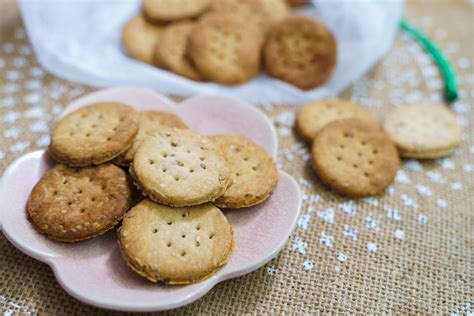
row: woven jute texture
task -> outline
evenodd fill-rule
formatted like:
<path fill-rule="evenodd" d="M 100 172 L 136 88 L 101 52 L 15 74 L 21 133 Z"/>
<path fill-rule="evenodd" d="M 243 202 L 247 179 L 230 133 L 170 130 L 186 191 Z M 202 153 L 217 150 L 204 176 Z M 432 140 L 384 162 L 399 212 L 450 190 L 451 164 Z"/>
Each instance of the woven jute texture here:
<path fill-rule="evenodd" d="M 460 0 L 455 2 L 408 2 L 406 16 L 440 45 L 451 61 L 457 73 L 461 99 L 451 105 L 464 129 L 462 145 L 451 158 L 423 162 L 414 160 L 404 161 L 395 181 L 382 196 L 358 200 L 348 200 L 328 191 L 311 171 L 308 147 L 295 135 L 292 128 L 296 105 L 261 105 L 262 110 L 274 120 L 280 138 L 279 167 L 291 174 L 300 184 L 304 201 L 297 228 L 281 253 L 264 267 L 248 275 L 219 284 L 204 297 L 193 304 L 170 312 L 174 314 L 253 314 L 314 313 L 341 314 L 469 314 L 474 310 L 473 272 L 474 252 L 474 232 L 474 138 L 472 101 L 474 97 L 474 10 L 471 4 Z M 13 2 L 0 0 L 0 173 L 13 160 L 26 152 L 48 146 L 48 126 L 71 100 L 95 89 L 70 83 L 46 73 L 37 63 Z M 392 50 L 372 71 L 356 82 L 342 96 L 363 104 L 380 119 L 394 107 L 409 103 L 442 103 L 442 82 L 436 67 L 418 44 L 405 35 L 399 34 Z M 58 284 L 50 268 L 18 251 L 0 233 L 0 308 L 6 314 L 106 314 L 111 312 L 86 305 L 69 296 Z"/>

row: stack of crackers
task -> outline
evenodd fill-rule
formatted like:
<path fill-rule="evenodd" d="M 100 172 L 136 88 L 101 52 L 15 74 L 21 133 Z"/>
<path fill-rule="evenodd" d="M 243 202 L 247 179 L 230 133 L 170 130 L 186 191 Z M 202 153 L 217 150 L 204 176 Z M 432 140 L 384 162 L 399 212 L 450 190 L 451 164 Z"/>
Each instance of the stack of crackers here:
<path fill-rule="evenodd" d="M 283 0 L 142 0 L 142 12 L 129 20 L 122 31 L 122 44 L 129 55 L 144 62 L 155 65 L 195 81 L 212 81 L 229 85 L 245 83 L 258 75 L 263 67 L 271 77 L 272 76 L 302 89 L 311 89 L 324 83 L 330 77 L 336 62 L 336 43 L 332 34 L 322 22 L 311 17 L 291 15 L 290 6 Z"/>
<path fill-rule="evenodd" d="M 154 282 L 161 281 L 171 284 L 184 284 L 196 282 L 207 278 L 228 261 L 234 247 L 233 229 L 220 208 L 234 209 L 252 206 L 263 202 L 270 196 L 278 181 L 278 172 L 272 159 L 264 149 L 249 139 L 236 135 L 215 135 L 207 137 L 189 130 L 183 121 L 173 113 L 163 112 L 137 112 L 127 105 L 113 102 L 86 106 L 62 118 L 52 131 L 49 154 L 59 163 L 43 175 L 32 191 L 28 199 L 27 210 L 30 221 L 39 232 L 53 239 L 65 242 L 74 242 L 95 237 L 121 224 L 118 234 L 120 248 L 125 261 L 132 270 Z"/>
<path fill-rule="evenodd" d="M 296 128 L 300 136 L 306 141 L 312 144 L 313 168 L 320 180 L 328 186 L 341 194 L 353 197 L 360 197 L 373 195 L 381 193 L 393 180 L 400 165 L 399 156 L 406 158 L 431 159 L 449 156 L 460 143 L 461 139 L 461 129 L 453 113 L 442 105 L 428 105 L 420 104 L 403 106 L 389 113 L 383 123 L 383 129 L 379 126 L 377 120 L 362 106 L 340 99 L 328 99 L 309 103 L 302 107 L 296 115 Z"/>

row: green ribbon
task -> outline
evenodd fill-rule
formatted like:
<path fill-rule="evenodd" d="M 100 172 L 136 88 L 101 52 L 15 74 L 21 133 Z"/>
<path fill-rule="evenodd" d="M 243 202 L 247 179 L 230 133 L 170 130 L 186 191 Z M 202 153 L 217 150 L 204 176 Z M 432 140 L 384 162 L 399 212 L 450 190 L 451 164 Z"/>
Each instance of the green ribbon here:
<path fill-rule="evenodd" d="M 446 100 L 450 102 L 455 101 L 458 97 L 458 91 L 456 83 L 456 79 L 455 74 L 448 60 L 442 53 L 440 49 L 423 34 L 419 31 L 412 25 L 406 21 L 402 20 L 399 25 L 400 28 L 421 43 L 424 49 L 431 55 L 438 66 L 442 75 L 444 82 L 444 96 Z"/>

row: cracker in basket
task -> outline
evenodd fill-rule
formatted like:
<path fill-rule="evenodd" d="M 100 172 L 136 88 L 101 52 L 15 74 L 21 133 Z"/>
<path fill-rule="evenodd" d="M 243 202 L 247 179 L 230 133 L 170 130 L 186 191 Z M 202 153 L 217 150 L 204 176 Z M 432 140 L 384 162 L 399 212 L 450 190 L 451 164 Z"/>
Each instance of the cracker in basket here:
<path fill-rule="evenodd" d="M 131 198 L 131 192 L 126 173 L 120 168 L 109 163 L 98 166 L 82 168 L 72 168 L 61 164 L 57 165 L 43 175 L 30 194 L 27 205 L 27 210 L 30 220 L 40 232 L 53 239 L 68 242 L 72 242 L 91 238 L 112 229 L 123 217 L 129 206 Z"/>
<path fill-rule="evenodd" d="M 313 167 L 320 179 L 329 186 L 340 193 L 349 196 L 356 197 L 374 195 L 380 193 L 392 182 L 400 164 L 397 150 L 389 137 L 378 127 L 360 120 L 352 119 L 339 120 L 328 124 L 317 133 L 312 146 Z"/>
<path fill-rule="evenodd" d="M 123 45 L 128 54 L 133 57 L 149 64 L 154 64 L 154 50 L 163 29 L 164 28 L 147 22 L 142 14 L 138 14 L 130 19 L 123 29 L 121 39 Z"/>
<path fill-rule="evenodd" d="M 287 16 L 290 12 L 289 8 L 284 0 L 218 0 L 212 2 L 211 9 L 212 14 L 228 14 L 241 19 L 245 23 L 253 23 L 263 31 L 267 30 L 273 22 L 277 21 Z"/>
<path fill-rule="evenodd" d="M 205 11 L 209 6 L 212 0 L 142 0 L 142 8 L 145 15 L 151 20 L 158 22 L 166 22 L 196 17 Z"/>
<path fill-rule="evenodd" d="M 268 155 L 264 149 L 246 137 L 230 135 L 216 135 L 209 138 L 218 146 L 221 153 L 226 160 L 229 167 L 234 176 L 234 181 L 224 194 L 213 203 L 222 208 L 239 208 L 252 206 L 261 203 L 270 196 L 278 181 L 278 172 L 272 158 Z"/>
<path fill-rule="evenodd" d="M 155 50 L 155 57 L 157 62 L 160 66 L 177 74 L 193 80 L 200 80 L 201 76 L 191 62 L 187 55 L 187 48 L 189 37 L 195 25 L 195 22 L 189 21 L 185 21 L 181 22 L 178 22 L 166 27 L 160 38 L 160 41 Z"/>
<path fill-rule="evenodd" d="M 51 134 L 51 142 L 49 146 L 49 152 L 53 158 L 62 163 L 72 166 L 87 166 L 100 164 L 111 160 L 124 152 L 130 147 L 138 129 L 138 113 L 128 106 L 118 103 L 108 102 L 110 103 L 99 103 L 87 106 L 67 115 L 58 122 Z"/>
<path fill-rule="evenodd" d="M 184 206 L 195 205 L 213 201 L 223 194 L 231 182 L 231 176 L 224 159 L 218 153 L 213 143 L 206 137 L 189 130 L 180 130 L 175 128 L 166 130 L 154 137 L 146 140 L 140 145 L 133 159 L 133 163 L 130 167 L 130 171 L 140 189 L 151 199 L 160 203 L 173 206 Z"/>
<path fill-rule="evenodd" d="M 169 112 L 160 112 L 147 111 L 139 113 L 139 126 L 138 131 L 134 139 L 131 147 L 125 152 L 113 160 L 114 162 L 120 165 L 127 166 L 133 161 L 133 158 L 138 148 L 145 139 L 149 137 L 157 134 L 165 128 L 170 128 L 174 127 L 184 129 L 188 128 L 176 114 Z"/>
<path fill-rule="evenodd" d="M 149 200 L 145 199 L 128 212 L 119 231 L 119 244 L 123 257 L 131 269 L 142 276 L 153 282 L 161 281 L 171 284 L 187 284 L 200 281 L 210 276 L 228 261 L 234 245 L 233 230 L 223 213 L 216 207 L 209 203 L 196 206 L 175 208 L 157 204 Z"/>
<path fill-rule="evenodd" d="M 311 89 L 322 84 L 328 79 L 332 72 L 336 62 L 336 43 L 332 34 L 323 23 L 313 18 L 304 16 L 290 16 L 273 25 L 269 31 L 263 51 L 266 70 L 272 76 L 296 86 L 302 89 Z"/>
<path fill-rule="evenodd" d="M 307 142 L 311 142 L 318 131 L 325 125 L 335 120 L 350 118 L 356 118 L 364 121 L 368 123 L 377 124 L 375 119 L 366 109 L 361 106 L 345 100 L 339 99 L 325 99 L 323 100 L 313 101 L 300 108 L 296 115 L 296 128 L 300 136 Z"/>
<path fill-rule="evenodd" d="M 262 36 L 258 30 L 251 25 L 243 23 L 238 19 L 226 15 L 219 16 L 214 15 L 204 19 L 196 25 L 192 32 L 189 43 L 189 55 L 201 75 L 206 79 L 226 84 L 238 84 L 250 80 L 258 74 L 260 69 L 260 52 Z"/>
<path fill-rule="evenodd" d="M 461 128 L 452 112 L 442 105 L 432 105 L 414 104 L 400 107 L 388 114 L 384 122 L 384 128 L 396 144 L 402 157 L 417 158 L 438 158 L 451 155 L 453 151 L 461 143 Z"/>

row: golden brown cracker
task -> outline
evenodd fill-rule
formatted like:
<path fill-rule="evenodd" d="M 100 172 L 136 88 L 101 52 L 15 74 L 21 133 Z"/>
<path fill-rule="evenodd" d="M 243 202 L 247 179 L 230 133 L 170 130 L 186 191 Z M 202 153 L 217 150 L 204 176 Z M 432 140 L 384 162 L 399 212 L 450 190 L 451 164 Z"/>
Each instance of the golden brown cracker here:
<path fill-rule="evenodd" d="M 372 124 L 378 124 L 375 119 L 366 109 L 361 106 L 346 100 L 340 99 L 324 99 L 311 102 L 300 108 L 297 113 L 295 122 L 296 128 L 300 136 L 307 142 L 311 142 L 318 131 L 327 124 L 335 120 L 350 118 L 356 118 Z"/>
<path fill-rule="evenodd" d="M 269 75 L 296 86 L 302 89 L 311 89 L 320 85 L 327 81 L 331 74 L 336 63 L 336 42 L 330 30 L 320 21 L 310 17 L 304 16 L 290 16 L 274 24 L 269 31 L 266 40 L 263 51 L 265 67 Z"/>
<path fill-rule="evenodd" d="M 399 167 L 400 163 L 397 150 L 389 137 L 380 128 L 357 119 L 352 118 L 332 122 L 328 124 L 319 131 L 313 141 L 312 149 L 313 167 L 320 179 L 329 186 L 341 194 L 353 197 L 357 197 L 373 195 L 380 193 L 392 182 Z"/>
<path fill-rule="evenodd" d="M 384 122 L 384 128 L 393 140 L 399 149 L 401 156 L 412 158 L 438 158 L 450 155 L 455 148 L 461 143 L 461 128 L 452 112 L 443 105 L 435 105 L 415 104 L 411 105 L 402 106 L 388 114 Z"/>
<path fill-rule="evenodd" d="M 72 166 L 87 166 L 100 164 L 113 159 L 125 151 L 130 147 L 138 129 L 138 114 L 131 108 L 123 104 L 112 102 L 107 103 L 98 103 L 84 107 L 67 115 L 58 122 L 51 134 L 51 142 L 48 149 L 53 158 L 62 163 Z"/>
<path fill-rule="evenodd" d="M 137 273 L 153 282 L 161 281 L 171 284 L 187 284 L 200 281 L 210 276 L 228 261 L 234 245 L 233 236 L 233 229 L 222 212 L 216 207 L 209 203 L 196 206 L 175 208 L 157 204 L 149 200 L 145 199 L 128 212 L 119 231 L 119 243 L 122 254 L 129 267 Z"/>
<path fill-rule="evenodd" d="M 260 203 L 268 198 L 278 182 L 279 175 L 273 159 L 267 153 L 263 148 L 244 136 L 230 135 L 216 135 L 209 137 L 218 147 L 233 175 L 233 182 L 223 195 L 216 200 L 214 204 L 222 208 L 239 208 L 252 206 Z"/>
<path fill-rule="evenodd" d="M 166 22 L 184 19 L 187 19 L 195 17 L 206 11 L 212 0 L 142 0 L 142 8 L 145 15 L 151 20 L 159 22 Z"/>
<path fill-rule="evenodd" d="M 184 206 L 195 205 L 213 201 L 223 194 L 231 182 L 231 176 L 224 159 L 218 153 L 213 143 L 206 137 L 189 130 L 169 129 L 156 136 L 145 140 L 139 147 L 133 159 L 133 163 L 130 167 L 130 171 L 137 184 L 150 199 L 160 203 L 172 206 Z"/>
<path fill-rule="evenodd" d="M 148 64 L 155 64 L 154 59 L 154 51 L 163 29 L 163 27 L 151 24 L 152 23 L 147 22 L 142 14 L 138 14 L 130 19 L 122 30 L 121 40 L 123 46 L 129 55 Z"/>
<path fill-rule="evenodd" d="M 114 227 L 123 217 L 129 206 L 131 198 L 130 186 L 125 172 L 115 165 L 109 163 L 98 166 L 81 168 L 72 168 L 61 164 L 57 165 L 43 175 L 30 194 L 27 205 L 27 210 L 30 220 L 40 232 L 53 239 L 70 242 L 88 239 L 101 234 Z"/>
<path fill-rule="evenodd" d="M 156 46 L 155 53 L 155 57 L 157 62 L 160 66 L 177 74 L 197 81 L 201 80 L 201 76 L 187 55 L 187 49 L 189 37 L 195 25 L 195 22 L 189 21 L 181 21 L 183 22 L 178 22 L 166 27 L 161 35 L 159 44 Z"/>
<path fill-rule="evenodd" d="M 133 160 L 133 158 L 138 148 L 144 140 L 157 134 L 165 129 L 174 127 L 177 128 L 186 129 L 187 127 L 180 117 L 173 113 L 169 112 L 162 112 L 146 111 L 139 113 L 138 127 L 138 131 L 130 148 L 122 154 L 114 159 L 114 162 L 123 166 L 128 166 Z"/>
<path fill-rule="evenodd" d="M 225 84 L 237 84 L 245 82 L 253 78 L 259 73 L 260 67 L 260 52 L 262 37 L 259 31 L 253 26 L 242 23 L 237 19 L 230 16 L 216 16 L 214 15 L 199 22 L 193 30 L 189 42 L 189 55 L 201 75 L 206 79 Z"/>

